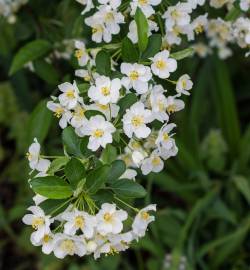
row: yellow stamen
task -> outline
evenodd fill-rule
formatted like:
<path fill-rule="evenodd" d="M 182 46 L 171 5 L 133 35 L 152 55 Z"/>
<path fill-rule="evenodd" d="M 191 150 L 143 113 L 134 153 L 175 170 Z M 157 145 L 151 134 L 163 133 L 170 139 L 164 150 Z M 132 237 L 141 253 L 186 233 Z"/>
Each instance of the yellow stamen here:
<path fill-rule="evenodd" d="M 162 136 L 163 136 L 163 139 L 164 141 L 168 141 L 170 137 L 169 136 L 167 132 L 164 132 Z"/>
<path fill-rule="evenodd" d="M 104 215 L 104 219 L 106 222 L 110 222 L 112 218 L 112 215 L 109 213 L 105 213 Z"/>
<path fill-rule="evenodd" d="M 60 246 L 63 251 L 65 251 L 71 255 L 73 255 L 75 250 L 75 245 L 73 241 L 68 239 L 66 240 L 64 240 L 61 244 L 61 246 Z"/>
<path fill-rule="evenodd" d="M 148 0 L 140 0 L 138 1 L 140 5 L 144 5 L 148 4 Z"/>
<path fill-rule="evenodd" d="M 164 111 L 165 107 L 164 103 L 162 101 L 158 101 L 158 107 L 160 111 Z"/>
<path fill-rule="evenodd" d="M 157 61 L 156 62 L 156 67 L 161 70 L 165 69 L 167 65 L 166 62 L 162 61 L 164 60 L 159 60 Z"/>
<path fill-rule="evenodd" d="M 43 238 L 43 242 L 46 243 L 47 243 L 53 238 L 47 234 L 45 234 Z"/>
<path fill-rule="evenodd" d="M 66 92 L 66 96 L 71 99 L 75 98 L 74 90 L 69 90 Z"/>
<path fill-rule="evenodd" d="M 132 141 L 131 143 L 131 147 L 134 149 L 140 149 L 141 147 L 140 143 L 136 141 Z"/>
<path fill-rule="evenodd" d="M 107 105 L 103 105 L 98 103 L 97 105 L 100 109 L 105 110 L 106 110 L 110 107 Z"/>
<path fill-rule="evenodd" d="M 176 110 L 177 106 L 174 104 L 170 105 L 167 107 L 167 109 L 168 113 L 171 114 L 169 113 L 174 113 Z"/>
<path fill-rule="evenodd" d="M 149 216 L 150 215 L 146 212 L 145 211 L 141 212 L 141 218 L 144 220 L 148 220 Z"/>
<path fill-rule="evenodd" d="M 112 12 L 108 12 L 105 17 L 105 21 L 113 21 L 114 20 L 114 16 Z"/>
<path fill-rule="evenodd" d="M 159 157 L 154 157 L 151 162 L 154 166 L 158 166 L 160 164 L 161 160 Z"/>
<path fill-rule="evenodd" d="M 204 29 L 204 28 L 201 24 L 199 25 L 194 29 L 196 34 L 198 34 L 203 33 Z"/>
<path fill-rule="evenodd" d="M 138 127 L 141 126 L 144 122 L 144 121 L 143 117 L 139 116 L 134 116 L 131 121 L 131 122 L 134 127 Z"/>
<path fill-rule="evenodd" d="M 32 224 L 32 228 L 36 230 L 41 226 L 44 225 L 45 221 L 44 223 L 44 218 L 40 217 L 35 217 L 34 219 L 33 217 Z"/>
<path fill-rule="evenodd" d="M 99 138 L 103 136 L 104 135 L 104 131 L 100 129 L 96 129 L 93 134 L 94 137 Z"/>
<path fill-rule="evenodd" d="M 82 216 L 78 216 L 76 217 L 75 218 L 75 225 L 77 228 L 81 228 L 82 229 L 84 227 L 85 223 L 85 221 L 83 217 Z"/>
<path fill-rule="evenodd" d="M 85 52 L 81 49 L 79 49 L 75 51 L 75 56 L 78 60 L 83 57 L 84 53 Z"/>
<path fill-rule="evenodd" d="M 110 88 L 108 87 L 102 87 L 101 89 L 101 93 L 105 96 L 111 95 L 110 94 Z"/>
<path fill-rule="evenodd" d="M 139 73 L 136 71 L 131 71 L 129 75 L 130 79 L 134 81 L 137 80 L 138 80 L 139 76 Z"/>
<path fill-rule="evenodd" d="M 60 118 L 62 114 L 64 111 L 64 109 L 60 107 L 56 108 L 56 110 L 54 111 L 54 115 L 58 118 Z"/>

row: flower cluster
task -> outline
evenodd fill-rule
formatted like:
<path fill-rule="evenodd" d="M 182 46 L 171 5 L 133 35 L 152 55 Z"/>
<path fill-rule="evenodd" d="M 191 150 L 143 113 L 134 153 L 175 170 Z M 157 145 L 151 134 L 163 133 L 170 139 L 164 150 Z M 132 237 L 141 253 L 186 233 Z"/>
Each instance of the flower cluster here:
<path fill-rule="evenodd" d="M 164 37 L 165 48 L 169 48 L 180 44 L 186 39 L 191 42 L 197 39 L 204 32 L 206 37 L 209 41 L 209 46 L 207 46 L 199 41 L 192 46 L 199 56 L 204 57 L 211 52 L 210 47 L 218 49 L 218 55 L 222 60 L 232 55 L 232 52 L 228 45 L 236 43 L 242 48 L 249 48 L 249 19 L 243 16 L 239 17 L 236 21 L 231 21 L 218 17 L 214 19 L 208 18 L 208 12 L 195 18 L 195 12 L 199 7 L 206 4 L 205 0 L 198 1 L 190 0 L 186 2 L 179 2 L 174 6 L 169 6 L 163 15 L 165 22 L 165 30 L 166 34 Z M 214 8 L 220 8 L 227 4 L 228 9 L 234 9 L 234 1 L 224 1 L 210 0 L 210 6 Z M 247 0 L 245 1 L 240 1 L 240 7 L 243 11 L 247 11 L 249 8 L 250 2 Z"/>
<path fill-rule="evenodd" d="M 98 212 L 94 215 L 82 210 L 77 209 L 74 205 L 70 205 L 63 213 L 53 218 L 45 213 L 41 207 L 38 205 L 47 199 L 37 194 L 34 198 L 36 205 L 27 208 L 32 213 L 24 215 L 23 222 L 28 225 L 31 225 L 34 231 L 31 235 L 31 241 L 34 246 L 42 246 L 42 252 L 49 255 L 52 251 L 56 257 L 61 259 L 68 255 L 76 255 L 81 256 L 93 254 L 95 259 L 99 258 L 102 254 L 114 254 L 128 249 L 132 241 L 137 240 L 145 235 L 149 223 L 153 222 L 155 218 L 149 214 L 149 211 L 156 211 L 156 205 L 150 205 L 138 211 L 128 231 L 124 232 L 124 223 L 128 218 L 128 212 L 117 208 L 116 204 L 103 203 Z"/>
<path fill-rule="evenodd" d="M 147 212 L 156 210 L 156 205 L 150 205 L 139 210 L 131 205 L 134 199 L 145 196 L 146 191 L 136 178 L 137 174 L 147 175 L 152 172 L 157 173 L 163 170 L 165 161 L 177 154 L 178 150 L 174 137 L 176 127 L 172 115 L 185 108 L 183 96 L 189 96 L 194 83 L 188 74 L 177 74 L 180 61 L 193 53 L 193 49 L 189 48 L 180 51 L 172 52 L 174 46 L 181 45 L 183 37 L 191 41 L 204 31 L 210 40 L 210 46 L 219 48 L 221 57 L 229 56 L 227 44 L 236 40 L 241 48 L 249 47 L 249 20 L 242 16 L 233 22 L 220 19 L 208 19 L 208 13 L 192 19 L 193 12 L 205 4 L 205 0 L 191 0 L 170 6 L 158 0 L 139 1 L 99 0 L 94 4 L 91 0 L 76 0 L 83 5 L 84 22 L 91 30 L 89 40 L 75 40 L 75 57 L 80 67 L 75 71 L 76 80 L 64 82 L 58 86 L 57 93 L 46 105 L 59 120 L 59 126 L 63 129 L 62 133 L 64 156 L 45 156 L 40 154 L 40 145 L 35 138 L 27 154 L 31 169 L 30 186 L 37 195 L 34 199 L 36 205 L 28 208 L 32 213 L 25 216 L 22 221 L 35 229 L 30 238 L 35 246 L 42 246 L 42 250 L 47 254 L 53 252 L 59 258 L 75 254 L 81 256 L 92 253 L 96 259 L 103 253 L 113 254 L 127 249 L 132 241 L 144 236 L 148 226 L 155 218 Z M 210 5 L 216 8 L 220 7 L 220 1 L 211 0 Z M 136 217 L 130 214 L 131 210 L 136 212 Z M 201 50 L 203 44 L 195 44 Z M 226 1 L 228 8 L 233 2 Z"/>
<path fill-rule="evenodd" d="M 0 19 L 1 17 L 1 16 L 6 17 L 9 23 L 15 23 L 16 21 L 15 13 L 19 10 L 20 7 L 28 2 L 28 0 L 0 0 Z"/>
<path fill-rule="evenodd" d="M 168 80 L 170 73 L 174 72 L 177 68 L 177 61 L 170 56 L 168 50 L 164 50 L 154 55 L 150 60 L 149 64 L 145 65 L 138 63 L 131 63 L 121 62 L 119 70 L 122 78 L 112 78 L 98 74 L 95 70 L 95 59 L 88 53 L 84 43 L 76 40 L 76 55 L 80 66 L 85 66 L 89 69 L 76 70 L 76 74 L 84 79 L 88 82 L 86 94 L 82 95 L 79 90 L 76 81 L 72 84 L 67 82 L 58 86 L 61 93 L 57 98 L 53 97 L 53 101 L 48 101 L 48 107 L 60 119 L 59 124 L 62 129 L 71 124 L 79 138 L 87 136 L 89 140 L 87 147 L 92 151 L 98 151 L 101 149 L 105 149 L 106 145 L 114 142 L 113 136 L 118 133 L 124 137 L 126 145 L 124 152 L 120 157 L 126 161 L 130 154 L 131 160 L 127 165 L 133 167 L 141 167 L 143 174 L 147 174 L 152 171 L 157 172 L 163 169 L 163 161 L 177 154 L 177 148 L 170 132 L 175 128 L 175 124 L 168 123 L 170 115 L 184 108 L 184 102 L 178 98 L 182 95 L 189 95 L 192 87 L 192 82 L 187 74 L 182 75 L 175 83 L 176 95 L 166 95 L 167 90 L 155 81 L 155 77 Z M 120 110 L 119 101 L 130 94 L 134 94 L 137 100 L 121 115 L 119 114 Z M 85 115 L 93 110 L 100 113 L 89 118 Z M 153 126 L 156 121 L 160 127 L 158 129 Z"/>
<path fill-rule="evenodd" d="M 163 266 L 164 270 L 170 269 L 172 264 L 173 259 L 172 254 L 166 254 L 164 259 L 164 263 Z M 179 265 L 177 269 L 179 270 L 183 270 L 187 269 L 187 258 L 184 256 L 183 255 L 180 259 L 180 261 Z"/>

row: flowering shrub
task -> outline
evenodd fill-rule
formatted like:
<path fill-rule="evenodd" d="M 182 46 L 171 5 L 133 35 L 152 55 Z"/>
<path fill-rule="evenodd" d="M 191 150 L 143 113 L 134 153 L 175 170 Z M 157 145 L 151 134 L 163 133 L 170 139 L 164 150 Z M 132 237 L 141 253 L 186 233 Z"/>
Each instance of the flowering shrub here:
<path fill-rule="evenodd" d="M 83 256 L 93 254 L 95 260 L 103 254 L 112 254 L 127 250 L 134 240 L 144 237 L 149 224 L 155 220 L 152 212 L 156 212 L 156 204 L 150 204 L 137 209 L 135 199 L 146 196 L 146 192 L 143 186 L 139 183 L 137 175 L 147 175 L 152 172 L 157 173 L 163 170 L 165 161 L 176 155 L 178 150 L 174 137 L 176 128 L 173 116 L 185 108 L 184 98 L 189 95 L 193 85 L 191 78 L 187 73 L 177 78 L 174 73 L 181 64 L 182 59 L 192 56 L 194 51 L 203 57 L 211 52 L 210 48 L 217 48 L 219 57 L 224 59 L 233 53 L 228 45 L 236 42 L 241 48 L 248 48 L 250 43 L 250 34 L 249 19 L 243 15 L 239 17 L 242 11 L 248 10 L 249 4 L 246 0 L 239 3 L 228 2 L 229 13 L 223 18 L 218 17 L 209 19 L 207 13 L 197 16 L 206 1 L 195 1 L 179 2 L 175 5 L 169 5 L 164 1 L 110 1 L 100 0 L 94 3 L 90 1 L 77 1 L 85 7 L 82 12 L 85 26 L 92 30 L 87 39 L 75 39 L 75 55 L 78 65 L 73 82 L 66 80 L 60 84 L 47 103 L 47 108 L 54 113 L 62 132 L 64 155 L 58 156 L 42 155 L 39 142 L 35 137 L 29 148 L 27 156 L 31 170 L 29 184 L 36 194 L 33 199 L 35 204 L 27 209 L 31 212 L 23 217 L 23 222 L 35 229 L 30 238 L 33 245 L 42 247 L 42 251 L 46 254 L 54 253 L 56 257 L 63 258 L 67 255 Z M 32 62 L 51 50 L 50 45 L 43 40 L 36 40 L 19 51 L 13 62 L 11 69 L 12 75 L 27 63 L 33 71 Z M 58 43 L 44 62 L 46 67 L 56 58 L 70 59 L 71 49 L 66 54 L 57 51 Z M 198 40 L 203 32 L 209 41 L 209 48 L 198 41 L 189 46 L 189 42 Z M 221 1 L 209 1 L 212 8 L 221 8 Z M 26 59 L 21 56 L 28 52 L 33 55 Z M 69 45 L 65 39 L 64 46 Z"/>

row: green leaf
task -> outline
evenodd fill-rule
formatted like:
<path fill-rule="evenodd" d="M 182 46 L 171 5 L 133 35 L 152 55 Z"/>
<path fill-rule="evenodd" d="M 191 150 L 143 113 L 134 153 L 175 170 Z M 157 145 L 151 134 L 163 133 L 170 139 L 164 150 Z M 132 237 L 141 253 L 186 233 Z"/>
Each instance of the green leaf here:
<path fill-rule="evenodd" d="M 34 192 L 46 197 L 50 199 L 62 199 L 67 198 L 71 196 L 73 192 L 70 186 L 67 182 L 60 178 L 56 176 L 47 176 L 45 177 L 40 177 L 32 179 L 30 183 Z"/>
<path fill-rule="evenodd" d="M 125 113 L 126 109 L 130 107 L 135 103 L 137 102 L 137 97 L 134 93 L 130 93 L 125 96 L 126 97 L 121 98 L 119 102 L 118 103 L 119 108 L 120 106 L 119 114 L 122 115 Z"/>
<path fill-rule="evenodd" d="M 190 230 L 195 220 L 200 217 L 201 213 L 210 206 L 214 199 L 218 191 L 219 190 L 215 189 L 206 194 L 205 196 L 198 200 L 194 206 L 191 210 L 189 214 L 185 224 L 181 230 L 179 237 L 176 241 L 176 245 L 174 249 L 172 254 L 173 256 L 173 267 L 177 267 L 177 265 L 179 265 L 183 248 L 184 243 L 189 234 L 189 230 Z"/>
<path fill-rule="evenodd" d="M 83 84 L 78 84 L 77 86 L 79 90 L 80 93 L 87 93 L 88 90 L 90 86 L 89 83 L 81 83 Z"/>
<path fill-rule="evenodd" d="M 87 175 L 86 184 L 89 193 L 92 194 L 96 193 L 104 184 L 107 180 L 108 173 L 111 166 L 105 165 L 93 170 Z"/>
<path fill-rule="evenodd" d="M 84 115 L 85 115 L 85 116 L 88 120 L 93 116 L 100 115 L 104 117 L 106 119 L 105 115 L 100 111 L 96 110 L 89 110 L 87 111 L 86 111 Z"/>
<path fill-rule="evenodd" d="M 48 173 L 49 174 L 53 174 L 59 170 L 65 165 L 67 164 L 70 158 L 65 156 L 64 156 L 57 158 L 53 160 L 49 168 Z"/>
<path fill-rule="evenodd" d="M 137 198 L 144 197 L 146 194 L 146 190 L 141 185 L 134 181 L 129 179 L 121 179 L 116 181 L 110 185 L 110 188 L 119 196 L 130 198 Z"/>
<path fill-rule="evenodd" d="M 234 90 L 230 78 L 230 76 L 227 65 L 218 59 L 213 57 L 214 62 L 213 63 L 213 73 L 215 77 L 215 80 L 210 80 L 212 87 L 212 91 L 217 113 L 218 113 L 221 127 L 223 132 L 224 137 L 228 143 L 231 157 L 233 160 L 238 155 L 239 149 L 240 138 L 241 136 L 240 131 L 240 127 L 235 97 L 234 96 Z"/>
<path fill-rule="evenodd" d="M 106 75 L 106 76 L 110 75 L 111 71 L 111 61 L 109 53 L 103 50 L 101 50 L 96 56 L 96 60 L 95 58 L 97 73 L 99 73 L 101 75 Z"/>
<path fill-rule="evenodd" d="M 233 181 L 237 188 L 245 198 L 250 205 L 250 183 L 245 177 L 241 176 L 235 176 L 234 178 L 233 176 Z"/>
<path fill-rule="evenodd" d="M 80 180 L 81 180 L 85 177 L 86 173 L 84 165 L 77 159 L 76 158 L 72 158 L 67 164 L 65 167 L 65 173 L 66 177 L 69 181 L 72 188 L 75 189 L 76 189 L 77 186 Z"/>
<path fill-rule="evenodd" d="M 34 68 L 37 75 L 42 79 L 48 83 L 53 85 L 57 85 L 59 82 L 59 74 L 56 69 L 52 66 L 52 64 L 46 62 L 45 60 L 40 59 L 35 61 L 34 62 Z"/>
<path fill-rule="evenodd" d="M 64 129 L 62 133 L 62 137 L 63 143 L 65 147 L 68 154 L 74 155 L 78 157 L 83 157 L 83 153 L 82 152 L 84 140 L 81 140 L 75 133 L 74 129 L 72 127 L 68 127 Z"/>
<path fill-rule="evenodd" d="M 137 62 L 139 57 L 139 53 L 137 49 L 130 39 L 127 37 L 125 37 L 122 42 L 121 55 L 122 53 L 122 60 L 125 62 L 134 63 L 132 62 Z"/>
<path fill-rule="evenodd" d="M 234 6 L 228 11 L 228 12 L 225 18 L 226 21 L 234 21 L 241 15 L 242 11 L 238 8 Z"/>
<path fill-rule="evenodd" d="M 140 8 L 137 8 L 135 15 L 135 19 L 137 27 L 138 41 L 138 46 L 141 53 L 147 48 L 148 42 L 148 23 L 147 19 L 144 14 L 141 10 Z"/>
<path fill-rule="evenodd" d="M 113 182 L 121 177 L 126 170 L 126 165 L 124 161 L 120 160 L 115 160 L 111 165 L 111 166 L 108 176 L 108 180 L 106 180 L 110 183 Z"/>
<path fill-rule="evenodd" d="M 10 75 L 12 75 L 22 68 L 24 65 L 41 57 L 47 53 L 49 52 L 52 47 L 50 43 L 48 41 L 44 40 L 35 40 L 25 45 L 19 50 L 15 56 L 10 69 Z"/>
<path fill-rule="evenodd" d="M 221 269 L 220 265 L 222 265 L 226 258 L 232 254 L 233 252 L 237 252 L 242 245 L 243 242 L 246 237 L 248 232 L 250 228 L 250 223 L 249 216 L 243 223 L 239 225 L 238 229 L 233 231 L 233 232 L 207 243 L 200 248 L 197 254 L 197 258 L 201 258 L 207 254 L 211 254 L 212 258 L 212 265 L 211 269 Z"/>
<path fill-rule="evenodd" d="M 113 193 L 111 191 L 103 190 L 99 190 L 99 191 L 95 193 L 92 197 L 95 201 L 97 201 L 101 204 L 105 203 L 109 202 L 107 203 L 112 203 L 114 199 L 113 197 Z"/>
<path fill-rule="evenodd" d="M 51 215 L 53 213 L 52 217 L 53 216 L 55 216 L 59 214 L 65 210 L 68 206 L 70 203 L 68 199 L 48 199 L 39 204 L 39 205 L 44 211 L 46 215 Z"/>
<path fill-rule="evenodd" d="M 102 152 L 101 159 L 104 163 L 109 164 L 111 163 L 116 159 L 117 155 L 117 151 L 115 147 L 110 144 L 108 144 Z"/>
<path fill-rule="evenodd" d="M 177 60 L 181 60 L 185 58 L 190 57 L 194 54 L 194 49 L 192 48 L 188 48 L 183 50 L 170 54 L 170 58 L 171 57 Z"/>
<path fill-rule="evenodd" d="M 143 53 L 142 55 L 142 59 L 147 59 L 154 56 L 156 54 L 160 51 L 162 43 L 162 38 L 160 34 L 154 34 L 150 36 L 149 39 L 148 45 L 146 49 Z"/>
<path fill-rule="evenodd" d="M 42 143 L 46 137 L 48 133 L 51 124 L 52 116 L 51 112 L 47 109 L 47 101 L 43 100 L 37 105 L 31 114 L 29 119 L 27 131 L 28 138 L 28 142 L 31 143 L 35 137 L 38 139 L 39 143 Z"/>

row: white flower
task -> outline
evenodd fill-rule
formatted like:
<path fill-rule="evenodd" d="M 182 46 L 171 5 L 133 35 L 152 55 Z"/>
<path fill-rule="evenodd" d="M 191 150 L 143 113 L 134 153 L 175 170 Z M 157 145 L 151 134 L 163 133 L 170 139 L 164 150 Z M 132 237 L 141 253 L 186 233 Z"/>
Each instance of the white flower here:
<path fill-rule="evenodd" d="M 203 6 L 205 4 L 205 0 L 188 0 L 187 2 L 191 5 L 192 9 L 196 9 L 198 5 L 201 6 Z"/>
<path fill-rule="evenodd" d="M 165 149 L 170 149 L 172 146 L 172 142 L 171 137 L 174 135 L 170 135 L 170 133 L 176 126 L 175 124 L 171 123 L 172 124 L 167 124 L 163 126 L 159 132 L 159 134 L 156 140 L 156 144 L 159 146 L 163 147 Z"/>
<path fill-rule="evenodd" d="M 89 138 L 88 149 L 95 151 L 96 151 L 101 145 L 104 149 L 108 143 L 112 143 L 112 135 L 116 130 L 114 126 L 109 122 L 105 120 L 103 116 L 97 115 L 96 116 L 92 116 L 88 122 L 81 127 L 80 132 L 84 135 L 90 136 Z"/>
<path fill-rule="evenodd" d="M 192 47 L 199 57 L 204 58 L 212 52 L 210 47 L 205 44 L 201 42 L 199 42 L 197 43 L 192 45 Z"/>
<path fill-rule="evenodd" d="M 87 250 L 88 253 L 92 253 L 96 251 L 94 250 L 96 250 L 98 246 L 96 242 L 92 240 L 88 241 L 86 246 Z"/>
<path fill-rule="evenodd" d="M 151 65 L 152 72 L 156 75 L 161 78 L 167 78 L 170 76 L 170 72 L 174 72 L 177 68 L 177 62 L 175 59 L 171 58 L 169 58 L 169 51 L 165 50 L 164 51 L 157 53 L 152 59 L 153 63 Z"/>
<path fill-rule="evenodd" d="M 60 104 L 70 110 L 71 109 L 72 109 L 76 106 L 79 99 L 79 91 L 75 81 L 73 84 L 66 82 L 62 84 L 57 87 L 64 93 L 60 94 L 58 98 L 60 102 Z"/>
<path fill-rule="evenodd" d="M 45 235 L 50 234 L 50 225 L 53 221 L 53 219 L 50 219 L 50 216 L 46 216 L 43 210 L 38 206 L 32 206 L 27 209 L 33 213 L 31 214 L 27 214 L 23 217 L 22 221 L 27 225 L 31 225 L 35 232 L 32 233 L 31 237 L 33 240 L 31 241 L 38 243 L 42 240 Z"/>
<path fill-rule="evenodd" d="M 135 179 L 137 175 L 137 174 L 136 170 L 132 169 L 126 169 L 126 170 L 120 177 L 120 179 L 130 179 L 135 181 Z"/>
<path fill-rule="evenodd" d="M 146 231 L 149 224 L 150 223 L 155 220 L 155 217 L 149 215 L 148 211 L 156 211 L 156 206 L 155 204 L 151 204 L 144 208 L 139 211 L 134 220 L 132 225 L 133 233 L 136 237 L 142 237 L 144 236 Z"/>
<path fill-rule="evenodd" d="M 61 218 L 67 222 L 64 225 L 64 233 L 68 234 L 69 235 L 75 235 L 78 230 L 79 230 L 83 233 L 86 238 L 92 238 L 94 234 L 94 230 L 96 222 L 95 217 L 90 215 L 87 213 L 83 211 L 79 211 L 76 207 L 73 211 L 66 211 L 62 214 Z"/>
<path fill-rule="evenodd" d="M 130 244 L 134 238 L 132 232 L 125 232 L 127 233 L 117 234 L 111 234 L 107 236 L 108 240 L 108 242 L 104 243 L 104 245 L 100 247 L 100 253 L 104 253 L 117 254 L 122 251 L 124 251 L 128 249 Z"/>
<path fill-rule="evenodd" d="M 150 172 L 154 172 L 156 173 L 162 171 L 162 170 L 164 167 L 164 163 L 161 159 L 157 151 L 153 151 L 150 156 L 150 157 L 143 160 L 141 167 L 142 173 L 145 175 L 149 174 Z"/>
<path fill-rule="evenodd" d="M 53 242 L 54 235 L 52 233 L 48 233 L 43 236 L 40 241 L 37 242 L 33 234 L 31 236 L 31 243 L 35 246 L 41 246 L 42 244 L 42 252 L 45 254 L 49 254 L 53 251 L 54 247 L 54 240 Z"/>
<path fill-rule="evenodd" d="M 232 56 L 232 50 L 230 48 L 226 47 L 219 47 L 218 50 L 218 55 L 220 59 L 225 59 L 231 56 Z"/>
<path fill-rule="evenodd" d="M 147 153 L 144 151 L 133 151 L 132 154 L 132 161 L 134 162 L 135 166 L 139 167 L 144 159 L 147 157 Z"/>
<path fill-rule="evenodd" d="M 167 106 L 167 99 L 163 93 L 164 91 L 163 87 L 161 85 L 157 85 L 152 88 L 150 96 L 150 104 L 152 112 L 152 118 L 157 120 L 161 122 L 168 121 L 169 117 L 167 113 L 166 114 Z"/>
<path fill-rule="evenodd" d="M 85 66 L 87 63 L 89 59 L 89 56 L 86 50 L 85 44 L 83 42 L 79 41 L 75 41 L 75 46 L 77 50 L 75 51 L 75 55 L 77 59 L 80 66 Z"/>
<path fill-rule="evenodd" d="M 91 76 L 88 70 L 83 69 L 79 69 L 75 71 L 75 76 L 79 77 L 83 79 L 88 82 L 89 81 L 91 80 Z"/>
<path fill-rule="evenodd" d="M 98 0 L 99 3 L 103 5 L 110 5 L 113 9 L 117 9 L 121 4 L 121 0 Z"/>
<path fill-rule="evenodd" d="M 74 256 L 73 255 L 75 254 L 81 257 L 85 255 L 87 251 L 86 248 L 86 244 L 82 236 L 70 236 L 60 233 L 59 233 L 55 235 L 54 240 L 54 254 L 56 257 L 61 259 L 68 255 Z"/>
<path fill-rule="evenodd" d="M 44 201 L 48 199 L 48 198 L 43 196 L 39 194 L 37 194 L 32 198 L 36 206 L 37 206 Z"/>
<path fill-rule="evenodd" d="M 137 26 L 135 20 L 134 20 L 130 22 L 129 27 L 129 31 L 127 35 L 128 37 L 134 44 L 138 42 L 138 37 Z M 154 31 L 158 31 L 159 28 L 158 27 L 157 23 L 149 19 L 148 20 L 148 34 L 147 32 L 148 37 L 151 36 L 153 30 Z"/>
<path fill-rule="evenodd" d="M 199 17 L 195 18 L 191 24 L 192 29 L 194 30 L 196 34 L 199 34 L 203 33 L 204 29 L 208 22 L 207 15 L 208 15 L 206 12 L 206 14 L 198 16 Z"/>
<path fill-rule="evenodd" d="M 248 11 L 250 7 L 250 0 L 240 0 L 240 8 L 244 11 Z"/>
<path fill-rule="evenodd" d="M 119 90 L 121 89 L 121 83 L 120 79 L 116 78 L 112 80 L 110 80 L 110 78 L 103 76 L 99 76 L 95 81 L 95 85 L 92 85 L 88 91 L 88 96 L 94 101 L 99 103 L 103 105 L 107 105 L 109 103 L 116 103 L 118 100 L 120 96 Z"/>
<path fill-rule="evenodd" d="M 133 0 L 131 3 L 131 15 L 134 15 L 135 13 L 137 8 L 139 7 L 146 17 L 147 18 L 154 14 L 155 12 L 152 6 L 155 6 L 160 4 L 161 0 Z"/>
<path fill-rule="evenodd" d="M 108 121 L 109 121 L 113 118 L 117 117 L 117 116 L 119 112 L 120 107 L 116 104 L 112 104 L 103 105 L 99 103 L 95 103 L 88 106 L 89 110 L 96 110 L 102 112 L 105 116 Z"/>
<path fill-rule="evenodd" d="M 59 126 L 63 129 L 66 128 L 66 127 L 70 120 L 72 116 L 71 112 L 65 108 L 59 103 L 56 103 L 52 101 L 48 101 L 47 104 L 47 108 L 55 113 L 53 114 L 58 118 L 60 118 L 59 122 Z"/>
<path fill-rule="evenodd" d="M 120 210 L 116 210 L 116 205 L 114 204 L 104 203 L 99 211 L 96 216 L 97 220 L 97 231 L 102 235 L 106 235 L 109 233 L 117 234 L 121 232 L 123 228 L 123 224 L 122 222 L 127 219 L 128 215 L 126 211 Z"/>
<path fill-rule="evenodd" d="M 176 145 L 175 140 L 172 138 L 170 138 L 169 141 L 169 146 L 171 147 L 167 148 L 161 147 L 158 148 L 160 156 L 165 160 L 166 160 L 171 157 L 176 156 L 178 152 L 178 149 Z"/>
<path fill-rule="evenodd" d="M 93 0 L 75 0 L 78 2 L 83 5 L 86 5 L 85 9 L 83 10 L 81 14 L 83 15 L 84 14 L 91 10 L 94 6 L 93 2 L 91 1 Z"/>
<path fill-rule="evenodd" d="M 146 126 L 146 124 L 151 122 L 152 120 L 151 111 L 146 109 L 145 108 L 143 103 L 141 102 L 136 102 L 136 103 L 132 105 L 128 110 L 127 108 L 125 115 L 124 115 L 122 120 L 123 124 L 123 128 L 126 135 L 131 139 L 134 133 L 137 138 L 147 138 L 152 130 L 150 128 Z"/>
<path fill-rule="evenodd" d="M 140 94 L 146 93 L 148 90 L 148 81 L 151 79 L 152 75 L 149 67 L 140 64 L 134 63 L 136 64 L 122 63 L 121 66 L 121 72 L 127 76 L 122 78 L 122 84 L 126 87 L 124 88 L 129 89 L 134 88 L 137 93 Z"/>
<path fill-rule="evenodd" d="M 181 76 L 178 80 L 176 85 L 176 89 L 177 93 L 181 94 L 190 95 L 190 93 L 188 91 L 192 89 L 193 85 L 193 82 L 191 80 L 189 75 L 185 74 Z"/>
<path fill-rule="evenodd" d="M 167 110 L 168 114 L 172 114 L 173 113 L 181 110 L 184 109 L 185 105 L 185 104 L 182 100 L 178 99 L 173 96 L 168 96 L 167 99 Z"/>
<path fill-rule="evenodd" d="M 184 3 L 178 2 L 177 5 L 173 6 L 170 6 L 164 14 L 163 17 L 163 18 L 167 19 L 165 21 L 166 30 L 169 31 L 171 31 L 175 25 L 178 26 L 184 26 L 189 24 L 190 22 L 190 17 L 189 13 L 191 13 L 192 9 L 191 5 L 188 3 Z"/>
<path fill-rule="evenodd" d="M 233 27 L 233 34 L 235 38 L 237 43 L 241 48 L 245 48 L 250 46 L 250 19 L 248 18 L 240 17 L 234 22 Z"/>
<path fill-rule="evenodd" d="M 107 43 L 109 43 L 110 42 L 112 38 L 111 33 L 108 29 L 106 29 L 103 23 L 103 18 L 97 14 L 96 16 L 94 13 L 94 15 L 85 19 L 85 23 L 92 28 L 92 40 L 97 43 L 103 42 L 102 41 L 102 40 Z"/>
<path fill-rule="evenodd" d="M 112 9 L 113 7 L 108 5 L 104 5 L 100 7 L 99 8 L 98 14 L 103 20 L 104 25 L 105 23 L 105 29 L 112 34 L 117 34 L 120 32 L 120 28 L 119 24 L 125 23 L 124 22 L 124 17 L 122 14 L 122 13 L 115 11 L 117 10 Z"/>
<path fill-rule="evenodd" d="M 72 126 L 76 128 L 80 128 L 81 126 L 87 122 L 87 118 L 85 117 L 85 113 L 87 109 L 88 108 L 83 106 L 85 105 L 81 104 L 79 104 L 74 108 L 74 112 L 71 114 L 73 115 L 70 122 Z"/>
<path fill-rule="evenodd" d="M 49 167 L 51 162 L 49 160 L 41 158 L 40 155 L 40 145 L 37 140 L 38 139 L 34 138 L 34 141 L 30 146 L 28 150 L 27 157 L 29 161 L 29 165 L 32 170 L 36 170 L 40 172 L 46 173 Z"/>

